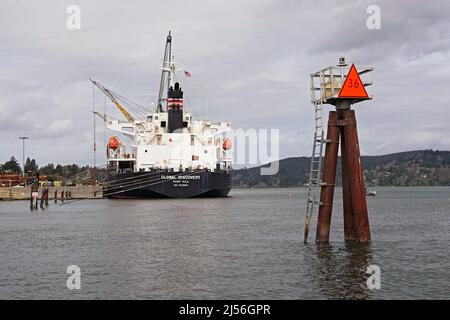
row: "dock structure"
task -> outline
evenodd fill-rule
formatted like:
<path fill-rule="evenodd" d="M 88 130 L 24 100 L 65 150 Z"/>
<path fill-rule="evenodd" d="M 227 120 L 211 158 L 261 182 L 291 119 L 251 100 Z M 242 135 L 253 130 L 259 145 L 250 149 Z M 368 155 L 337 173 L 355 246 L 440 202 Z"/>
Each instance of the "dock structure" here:
<path fill-rule="evenodd" d="M 67 193 L 69 199 L 100 199 L 103 197 L 102 192 L 102 186 L 98 185 L 90 185 L 86 186 L 70 186 L 39 188 L 43 191 L 48 188 L 48 193 L 45 197 L 44 202 L 49 200 L 53 200 L 56 202 L 60 202 L 60 196 L 61 192 Z M 12 200 L 30 200 L 31 196 L 31 186 L 26 186 L 24 187 L 0 187 L 0 201 L 3 200 L 7 201 Z M 42 193 L 41 191 L 38 198 L 42 197 Z"/>
<path fill-rule="evenodd" d="M 315 107 L 315 118 L 316 122 L 308 192 L 307 206 L 304 241 L 307 242 L 311 218 L 316 207 L 318 210 L 316 237 L 316 242 L 321 243 L 329 242 L 331 222 L 339 147 L 341 143 L 341 156 L 344 223 L 344 236 L 346 241 L 355 241 L 363 243 L 370 242 L 371 238 L 363 175 L 362 170 L 355 112 L 350 108 L 352 104 L 372 99 L 367 93 L 365 87 L 372 84 L 372 74 L 373 68 L 362 68 L 358 71 L 353 64 L 349 68 L 344 58 L 340 58 L 338 65 L 323 69 L 311 75 L 311 101 Z M 326 139 L 322 126 L 322 104 L 330 104 L 335 106 L 336 110 L 329 113 Z M 322 154 L 323 146 L 325 146 L 325 154 L 322 168 Z M 320 189 L 320 199 L 316 194 Z"/>

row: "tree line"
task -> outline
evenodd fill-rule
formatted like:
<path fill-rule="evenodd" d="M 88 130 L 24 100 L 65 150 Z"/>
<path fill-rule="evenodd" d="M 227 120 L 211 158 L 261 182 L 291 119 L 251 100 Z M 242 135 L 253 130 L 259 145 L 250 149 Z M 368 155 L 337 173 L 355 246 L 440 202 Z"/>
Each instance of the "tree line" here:
<path fill-rule="evenodd" d="M 417 150 L 378 156 L 362 156 L 363 175 L 365 180 L 366 186 L 370 187 L 377 186 L 445 186 L 450 185 L 450 151 L 426 150 Z M 283 187 L 295 187 L 304 186 L 308 183 L 311 157 L 294 157 L 280 160 L 279 165 L 279 170 L 275 175 L 267 176 L 260 175 L 260 167 L 236 170 L 232 172 L 232 182 L 235 187 L 250 188 Z M 341 167 L 339 160 L 337 168 L 336 184 L 341 185 Z"/>
<path fill-rule="evenodd" d="M 74 180 L 77 175 L 85 172 L 90 171 L 94 179 L 100 180 L 104 177 L 105 170 L 100 168 L 95 168 L 88 166 L 80 166 L 76 164 L 71 164 L 63 165 L 50 163 L 40 167 L 34 159 L 27 158 L 24 167 L 25 175 L 34 176 L 38 173 L 42 176 L 47 176 L 48 181 L 60 181 L 65 182 Z M 13 155 L 9 160 L 2 164 L 0 164 L 2 174 L 12 173 L 15 174 L 23 174 L 22 167 Z"/>

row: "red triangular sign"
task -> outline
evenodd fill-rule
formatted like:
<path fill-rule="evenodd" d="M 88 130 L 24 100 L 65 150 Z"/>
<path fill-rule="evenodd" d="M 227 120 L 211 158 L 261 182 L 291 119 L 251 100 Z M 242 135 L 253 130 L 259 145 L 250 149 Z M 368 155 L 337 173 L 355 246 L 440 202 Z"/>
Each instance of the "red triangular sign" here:
<path fill-rule="evenodd" d="M 349 71 L 342 87 L 339 93 L 338 98 L 369 98 L 364 86 L 353 63 Z"/>

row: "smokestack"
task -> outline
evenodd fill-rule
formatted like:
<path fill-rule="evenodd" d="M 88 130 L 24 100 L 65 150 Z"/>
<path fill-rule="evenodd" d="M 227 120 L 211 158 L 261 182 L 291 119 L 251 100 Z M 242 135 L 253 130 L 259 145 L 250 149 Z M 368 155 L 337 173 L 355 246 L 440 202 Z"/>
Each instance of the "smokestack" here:
<path fill-rule="evenodd" d="M 170 87 L 168 92 L 167 99 L 168 123 L 168 129 L 169 133 L 173 133 L 175 130 L 183 128 L 183 92 L 180 87 L 178 82 L 176 82 L 174 88 Z"/>

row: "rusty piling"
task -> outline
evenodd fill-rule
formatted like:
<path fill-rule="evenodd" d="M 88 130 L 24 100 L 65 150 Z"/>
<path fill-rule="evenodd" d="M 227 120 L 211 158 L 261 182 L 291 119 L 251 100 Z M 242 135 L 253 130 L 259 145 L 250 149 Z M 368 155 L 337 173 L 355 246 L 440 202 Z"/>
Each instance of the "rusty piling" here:
<path fill-rule="evenodd" d="M 34 201 L 33 192 L 33 188 L 31 185 L 30 192 L 30 209 L 32 212 L 34 208 L 34 204 L 33 199 Z"/>
<path fill-rule="evenodd" d="M 354 222 L 354 217 L 352 205 L 352 194 L 350 185 L 351 183 L 349 179 L 348 172 L 348 165 L 347 158 L 345 150 L 346 146 L 346 142 L 343 133 L 343 127 L 341 127 L 341 158 L 342 183 L 343 195 L 343 207 L 344 229 L 344 239 L 347 241 L 352 241 L 357 240 L 357 237 Z"/>
<path fill-rule="evenodd" d="M 45 190 L 44 196 L 45 206 L 48 206 L 49 204 L 49 190 L 47 187 Z"/>
<path fill-rule="evenodd" d="M 321 192 L 316 234 L 316 242 L 329 242 L 330 229 L 335 183 L 338 152 L 339 144 L 339 129 L 335 124 L 336 113 L 330 113 L 326 142 L 324 165 L 322 180 Z"/>
<path fill-rule="evenodd" d="M 352 211 L 357 238 L 358 242 L 370 242 L 371 239 L 366 199 L 364 181 L 361 164 L 359 145 L 356 123 L 355 112 L 354 110 L 342 110 L 344 117 L 347 121 L 347 125 L 343 127 L 343 137 L 345 141 L 345 152 L 347 171 L 351 194 Z"/>
<path fill-rule="evenodd" d="M 342 177 L 343 199 L 344 233 L 345 241 L 371 242 L 371 238 L 365 192 L 364 181 L 361 164 L 355 112 L 347 108 L 333 111 L 329 112 L 328 128 L 323 171 L 316 237 L 316 242 L 320 243 L 329 241 L 335 182 L 338 157 L 339 139 L 341 139 L 341 157 Z"/>

